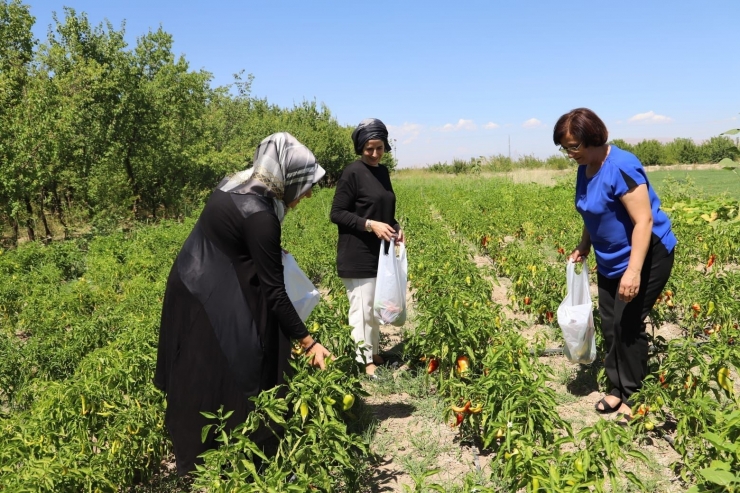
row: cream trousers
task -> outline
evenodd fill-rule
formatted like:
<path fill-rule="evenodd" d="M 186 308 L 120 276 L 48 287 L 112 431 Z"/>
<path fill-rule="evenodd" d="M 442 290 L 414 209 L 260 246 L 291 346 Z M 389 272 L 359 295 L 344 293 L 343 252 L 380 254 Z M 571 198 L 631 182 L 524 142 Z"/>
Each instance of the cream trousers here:
<path fill-rule="evenodd" d="M 373 310 L 376 278 L 355 279 L 341 278 L 345 286 L 350 305 L 349 312 L 349 324 L 352 328 L 351 336 L 358 345 L 357 354 L 357 361 L 367 364 L 372 362 L 372 356 L 379 354 L 379 325 L 373 314 Z"/>

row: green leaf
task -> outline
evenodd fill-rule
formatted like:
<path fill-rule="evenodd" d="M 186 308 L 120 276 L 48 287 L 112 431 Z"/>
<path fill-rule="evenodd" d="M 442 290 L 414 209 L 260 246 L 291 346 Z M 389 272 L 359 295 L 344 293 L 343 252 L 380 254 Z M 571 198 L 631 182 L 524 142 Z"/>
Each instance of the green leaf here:
<path fill-rule="evenodd" d="M 710 469 L 729 471 L 731 470 L 731 465 L 725 462 L 717 460 L 712 460 L 710 464 Z"/>
<path fill-rule="evenodd" d="M 253 462 L 246 460 L 246 459 L 242 461 L 243 466 L 248 470 L 252 477 L 256 479 L 260 479 L 260 477 L 257 471 Z"/>
<path fill-rule="evenodd" d="M 251 441 L 247 441 L 242 443 L 243 447 L 249 450 L 253 454 L 259 457 L 265 461 L 269 461 L 268 457 L 263 453 L 259 446 Z"/>
<path fill-rule="evenodd" d="M 271 421 L 280 426 L 284 426 L 287 424 L 286 423 L 283 417 L 275 413 L 272 409 L 268 408 L 264 408 L 265 413 L 268 415 Z"/>
<path fill-rule="evenodd" d="M 649 460 L 647 456 L 641 452 L 636 450 L 630 450 L 625 454 L 632 457 L 637 458 L 645 462 L 648 462 Z"/>
<path fill-rule="evenodd" d="M 720 134 L 723 135 L 735 135 L 739 133 L 740 133 L 740 129 L 732 129 Z"/>
<path fill-rule="evenodd" d="M 734 451 L 737 445 L 731 443 L 727 440 L 720 436 L 714 433 L 710 432 L 704 432 L 701 436 L 711 443 L 715 448 L 725 451 Z"/>
<path fill-rule="evenodd" d="M 210 428 L 214 426 L 215 425 L 211 424 L 203 427 L 201 434 L 201 441 L 203 444 L 206 440 L 207 435 L 210 430 Z"/>
<path fill-rule="evenodd" d="M 723 486 L 727 486 L 734 482 L 739 482 L 740 478 L 739 478 L 730 472 L 727 471 L 715 470 L 708 468 L 699 471 L 700 475 L 704 477 L 708 481 L 715 484 Z"/>
<path fill-rule="evenodd" d="M 632 484 L 637 485 L 642 489 L 640 490 L 646 491 L 646 487 L 645 486 L 642 482 L 634 473 L 629 471 L 625 471 L 625 474 L 628 479 Z"/>

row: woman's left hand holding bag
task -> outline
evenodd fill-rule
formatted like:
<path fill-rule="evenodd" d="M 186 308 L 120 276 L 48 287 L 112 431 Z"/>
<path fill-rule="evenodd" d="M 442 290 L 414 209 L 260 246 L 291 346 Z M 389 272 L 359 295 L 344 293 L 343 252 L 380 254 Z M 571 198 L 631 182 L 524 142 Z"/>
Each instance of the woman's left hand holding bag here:
<path fill-rule="evenodd" d="M 396 237 L 396 230 L 391 226 L 389 224 L 378 221 L 374 221 L 368 220 L 368 227 L 379 239 L 384 240 L 389 242 L 392 238 Z"/>

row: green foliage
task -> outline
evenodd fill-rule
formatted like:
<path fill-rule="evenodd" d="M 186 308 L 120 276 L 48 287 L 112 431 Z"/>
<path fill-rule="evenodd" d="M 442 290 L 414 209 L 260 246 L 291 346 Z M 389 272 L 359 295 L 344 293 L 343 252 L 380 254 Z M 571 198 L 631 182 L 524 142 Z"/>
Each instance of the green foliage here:
<path fill-rule="evenodd" d="M 665 158 L 663 151 L 663 146 L 658 140 L 644 140 L 633 147 L 633 152 L 640 160 L 643 165 L 647 166 L 661 164 L 667 164 Z"/>
<path fill-rule="evenodd" d="M 634 153 L 634 146 L 628 143 L 622 139 L 615 139 L 611 141 L 610 142 L 610 143 L 623 150 Z"/>
<path fill-rule="evenodd" d="M 616 491 L 626 487 L 650 489 L 630 468 L 620 477 L 625 459 L 644 461 L 639 440 L 646 434 L 673 433 L 683 480 L 697 491 L 721 491 L 721 483 L 737 481 L 740 422 L 736 381 L 740 365 L 738 320 L 738 202 L 723 199 L 674 201 L 672 196 L 660 195 L 681 244 L 667 289 L 649 317 L 654 324 L 669 321 L 681 327 L 685 335 L 669 343 L 657 337 L 648 377 L 636 400 L 639 417 L 626 429 L 604 419 L 574 434 L 558 411 L 558 397 L 551 385 L 552 371 L 537 353 L 543 346 L 522 337 L 521 311 L 554 328 L 553 312 L 564 295 L 563 265 L 566 254 L 578 240 L 581 221 L 572 207 L 572 183 L 550 188 L 463 176 L 453 180 L 432 177 L 394 181 L 410 252 L 409 273 L 417 317 L 404 335 L 404 360 L 424 375 L 407 393 L 432 393 L 445 402 L 445 409 L 425 409 L 441 418 L 461 415 L 458 438 L 477 442 L 491 466 L 481 468 L 502 491 L 572 491 L 574 487 Z M 125 232 L 45 245 L 34 241 L 0 255 L 0 489 L 12 491 L 118 491 L 150 476 L 171 450 L 163 424 L 165 410 L 161 393 L 152 386 L 159 312 L 166 274 L 195 220 L 183 224 L 167 221 Z M 347 298 L 334 266 L 337 231 L 325 220 L 333 192 L 324 188 L 291 212 L 283 223 L 284 245 L 325 294 L 306 325 L 337 357 L 327 371 L 317 371 L 297 357 L 287 386 L 259 396 L 256 413 L 239 430 L 220 434 L 222 447 L 207 454 L 205 464 L 194 476 L 199 487 L 210 490 L 283 490 L 362 491 L 371 458 L 360 381 L 361 368 L 354 360 L 355 347 L 346 324 Z M 251 428 L 270 423 L 282 424 L 285 431 L 271 460 L 263 460 L 248 436 Z M 492 301 L 489 277 L 493 274 L 510 279 L 508 308 Z M 411 471 L 417 489 L 434 489 L 431 467 Z M 491 260 L 490 270 L 478 268 L 470 259 L 471 248 Z M 341 406 L 348 393 L 357 398 L 353 408 Z M 461 371 L 458 356 L 468 357 L 467 368 Z M 207 432 L 218 430 L 220 416 L 213 414 L 214 425 Z M 437 359 L 437 368 L 427 375 L 430 360 Z M 465 491 L 478 490 L 466 482 Z"/>
<path fill-rule="evenodd" d="M 561 154 L 553 155 L 543 160 L 530 155 L 521 156 L 517 160 L 513 160 L 501 154 L 487 157 L 472 158 L 467 161 L 459 159 L 454 159 L 452 163 L 440 162 L 430 165 L 427 169 L 432 172 L 450 174 L 477 174 L 482 171 L 497 172 L 506 172 L 518 169 L 537 169 L 541 168 L 554 169 L 566 169 L 572 167 L 573 161 Z"/>
<path fill-rule="evenodd" d="M 665 151 L 666 157 L 665 161 L 668 163 L 678 163 L 691 164 L 703 162 L 701 149 L 692 139 L 682 138 L 678 138 L 671 142 L 665 144 Z"/>
<path fill-rule="evenodd" d="M 685 138 L 679 138 L 665 144 L 653 139 L 641 141 L 637 145 L 632 145 L 621 139 L 616 139 L 609 142 L 615 146 L 633 153 L 639 158 L 643 165 L 717 163 L 724 159 L 737 159 L 740 155 L 740 150 L 735 142 L 730 137 L 722 136 L 709 138 L 711 139 L 698 145 L 691 139 Z M 727 131 L 727 135 L 732 134 Z"/>
<path fill-rule="evenodd" d="M 28 238 L 50 240 L 55 234 L 53 225 L 60 224 L 66 237 L 74 226 L 91 222 L 98 228 L 111 229 L 124 222 L 139 219 L 147 220 L 188 215 L 223 176 L 250 166 L 257 144 L 272 132 L 289 131 L 310 148 L 327 171 L 326 184 L 335 181 L 342 168 L 355 159 L 350 137 L 352 128 L 339 125 L 327 107 L 308 101 L 283 109 L 250 95 L 252 77 L 237 75 L 232 86 L 212 88 L 209 72 L 191 70 L 185 58 L 174 55 L 172 36 L 160 29 L 141 35 L 133 47 L 127 46 L 123 29 L 117 30 L 109 23 L 92 26 L 85 14 L 66 7 L 63 18 L 56 18 L 45 42 L 37 46 L 31 34 L 33 18 L 19 0 L 0 2 L 0 152 L 0 223 L 13 230 L 13 243 L 18 242 L 23 227 Z M 382 161 L 392 169 L 396 165 L 390 153 Z"/>
<path fill-rule="evenodd" d="M 718 162 L 725 158 L 735 159 L 740 157 L 740 150 L 731 138 L 722 136 L 712 137 L 701 145 L 701 152 L 704 161 L 714 163 Z"/>

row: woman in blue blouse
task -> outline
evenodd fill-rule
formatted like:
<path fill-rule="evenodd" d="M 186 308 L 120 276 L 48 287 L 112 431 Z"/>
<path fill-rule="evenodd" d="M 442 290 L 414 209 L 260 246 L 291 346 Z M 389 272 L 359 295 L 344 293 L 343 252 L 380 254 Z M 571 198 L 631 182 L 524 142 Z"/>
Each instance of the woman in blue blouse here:
<path fill-rule="evenodd" d="M 673 266 L 676 241 L 669 218 L 660 208 L 660 200 L 649 183 L 644 169 L 636 156 L 607 143 L 608 133 L 605 124 L 593 111 L 580 107 L 560 117 L 554 128 L 553 141 L 578 163 L 575 204 L 584 221 L 581 241 L 569 257 L 574 261 L 581 261 L 594 248 L 598 273 L 598 292 L 601 326 L 606 346 L 605 369 L 614 389 L 596 404 L 596 410 L 602 413 L 619 412 L 631 417 L 630 396 L 640 388 L 647 373 L 648 345 L 645 320 L 666 284 Z"/>

